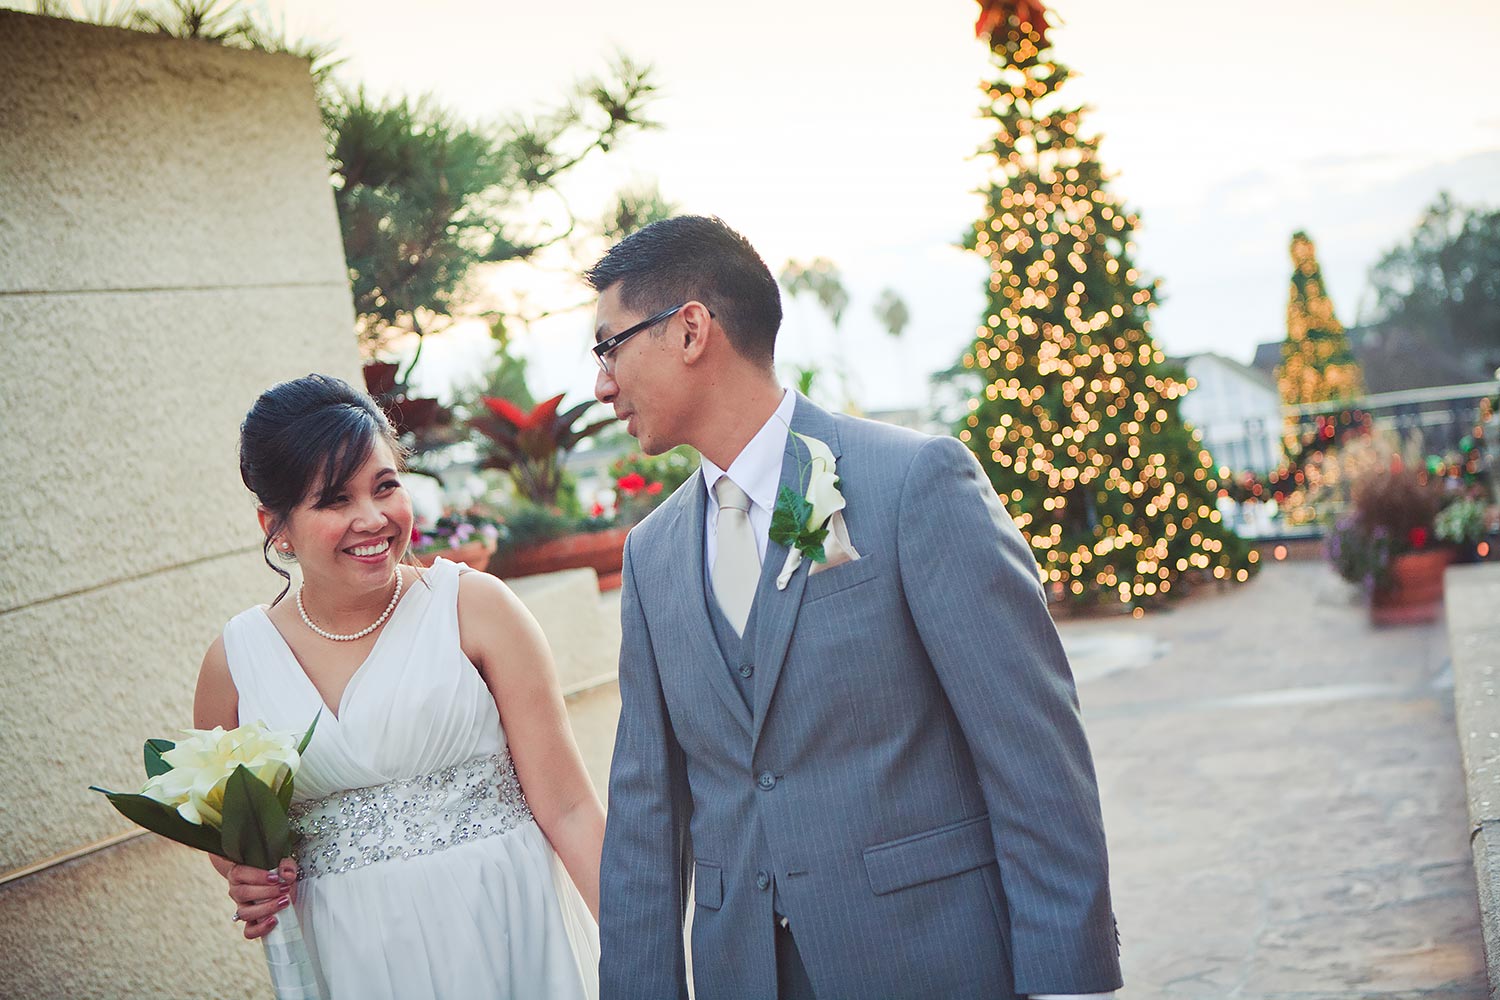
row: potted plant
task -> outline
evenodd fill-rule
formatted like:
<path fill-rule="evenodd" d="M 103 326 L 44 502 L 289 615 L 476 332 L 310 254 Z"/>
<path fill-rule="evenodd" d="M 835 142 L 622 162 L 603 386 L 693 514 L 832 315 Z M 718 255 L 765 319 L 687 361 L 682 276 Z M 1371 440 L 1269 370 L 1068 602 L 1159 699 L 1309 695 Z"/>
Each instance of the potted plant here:
<path fill-rule="evenodd" d="M 601 592 L 620 587 L 624 543 L 629 527 L 618 525 L 613 517 L 598 509 L 585 517 L 569 516 L 557 508 L 544 507 L 522 499 L 507 510 L 505 539 L 490 564 L 490 572 L 505 579 L 578 568 L 595 569 Z"/>
<path fill-rule="evenodd" d="M 696 453 L 680 448 L 661 456 L 630 455 L 610 466 L 616 477 L 613 487 L 580 517 L 570 517 L 557 507 L 544 507 L 522 500 L 513 505 L 507 516 L 507 536 L 491 567 L 497 576 L 512 577 L 582 567 L 595 568 L 601 592 L 619 587 L 624 543 L 629 530 L 669 495 L 668 484 L 674 488 L 698 469 Z"/>
<path fill-rule="evenodd" d="M 1463 563 L 1476 562 L 1481 558 L 1478 547 L 1487 534 L 1487 523 L 1488 509 L 1483 500 L 1472 495 L 1459 495 L 1439 511 L 1435 519 L 1435 530 L 1438 538 L 1455 546 L 1455 560 Z"/>
<path fill-rule="evenodd" d="M 484 571 L 497 549 L 501 537 L 506 534 L 506 526 L 477 506 L 462 510 L 448 509 L 430 525 L 413 527 L 411 550 L 415 558 L 424 566 L 430 566 L 438 556 Z"/>
<path fill-rule="evenodd" d="M 506 399 L 481 395 L 482 410 L 468 421 L 481 436 L 481 467 L 508 472 L 518 499 L 506 515 L 507 537 L 489 566 L 496 576 L 513 577 L 591 566 L 599 574 L 601 590 L 619 586 L 625 531 L 617 528 L 611 520 L 578 516 L 576 498 L 563 469 L 563 459 L 581 441 L 598 433 L 614 422 L 613 417 L 578 425 L 593 404 L 591 400 L 559 413 L 562 395 L 554 396 L 527 410 Z"/>
<path fill-rule="evenodd" d="M 1441 615 L 1443 572 L 1453 555 L 1451 548 L 1437 544 L 1435 521 L 1444 499 L 1439 485 L 1431 481 L 1422 470 L 1411 468 L 1399 458 L 1392 458 L 1387 465 L 1369 469 L 1352 483 L 1352 509 L 1332 527 L 1327 540 L 1329 558 L 1342 577 L 1363 587 L 1368 596 L 1372 621 L 1378 625 L 1434 621 Z"/>
<path fill-rule="evenodd" d="M 563 412 L 557 412 L 564 395 L 560 394 L 538 404 L 528 412 L 510 401 L 496 397 L 480 396 L 483 409 L 469 420 L 470 425 L 482 435 L 480 446 L 483 456 L 481 467 L 508 472 L 520 497 L 542 507 L 557 506 L 563 484 L 563 459 L 581 441 L 596 434 L 615 421 L 610 417 L 579 427 L 575 425 L 594 404 L 588 401 Z"/>

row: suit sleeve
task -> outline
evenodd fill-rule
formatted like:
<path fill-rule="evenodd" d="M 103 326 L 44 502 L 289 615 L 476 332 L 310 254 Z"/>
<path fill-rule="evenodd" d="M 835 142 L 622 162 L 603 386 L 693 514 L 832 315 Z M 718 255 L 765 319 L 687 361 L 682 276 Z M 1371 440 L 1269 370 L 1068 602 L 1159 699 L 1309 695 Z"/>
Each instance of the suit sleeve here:
<path fill-rule="evenodd" d="M 619 665 L 619 686 L 622 705 L 609 781 L 607 822 L 601 863 L 600 1000 L 687 998 L 683 927 L 692 860 L 689 826 L 691 811 L 683 754 L 671 730 L 650 637 L 633 575 L 630 545 L 627 539 L 622 577 L 622 641 Z"/>
<path fill-rule="evenodd" d="M 955 713 L 979 773 L 1008 905 L 1016 992 L 1023 994 L 1086 994 L 1117 989 L 1121 981 L 1108 882 L 1108 863 L 1094 767 L 1083 729 L 1072 675 L 1046 603 L 1030 547 L 1008 516 L 974 456 L 955 438 L 935 438 L 922 445 L 907 472 L 901 500 L 898 545 L 902 582 L 919 635 Z"/>

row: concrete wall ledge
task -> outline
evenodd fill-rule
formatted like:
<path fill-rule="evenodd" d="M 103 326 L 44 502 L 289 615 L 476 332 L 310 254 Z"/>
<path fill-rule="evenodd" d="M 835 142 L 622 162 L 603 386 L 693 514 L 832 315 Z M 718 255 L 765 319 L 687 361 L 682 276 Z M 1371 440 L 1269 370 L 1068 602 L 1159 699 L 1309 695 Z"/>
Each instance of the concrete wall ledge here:
<path fill-rule="evenodd" d="M 1449 567 L 1445 579 L 1446 615 L 1455 682 L 1456 725 L 1465 771 L 1473 856 L 1491 997 L 1500 1000 L 1500 563 Z"/>
<path fill-rule="evenodd" d="M 606 611 L 598 589 L 598 579 L 594 569 L 574 569 L 505 580 L 537 620 L 547 638 L 565 695 L 576 695 L 613 681 L 617 673 L 621 631 L 617 617 Z"/>

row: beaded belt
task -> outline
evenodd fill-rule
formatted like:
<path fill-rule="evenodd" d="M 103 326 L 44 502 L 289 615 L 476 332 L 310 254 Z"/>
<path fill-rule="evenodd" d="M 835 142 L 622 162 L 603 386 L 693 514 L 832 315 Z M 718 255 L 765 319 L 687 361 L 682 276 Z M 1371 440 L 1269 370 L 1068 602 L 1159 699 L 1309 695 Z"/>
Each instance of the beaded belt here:
<path fill-rule="evenodd" d="M 323 798 L 294 803 L 289 811 L 300 878 L 310 878 L 341 873 L 380 862 L 435 853 L 468 842 L 501 834 L 533 819 L 507 749 L 495 755 L 477 757 L 424 775 L 336 793 Z"/>

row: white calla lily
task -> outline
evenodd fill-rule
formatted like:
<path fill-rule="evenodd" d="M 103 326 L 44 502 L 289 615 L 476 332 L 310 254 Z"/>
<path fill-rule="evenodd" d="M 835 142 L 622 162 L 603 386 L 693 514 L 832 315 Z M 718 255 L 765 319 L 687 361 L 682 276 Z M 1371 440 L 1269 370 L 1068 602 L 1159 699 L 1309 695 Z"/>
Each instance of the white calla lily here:
<path fill-rule="evenodd" d="M 805 526 L 810 529 L 817 529 L 826 523 L 834 513 L 844 508 L 846 502 L 836 484 L 838 478 L 835 468 L 835 459 L 828 445 L 819 439 L 793 432 L 809 451 L 809 483 L 806 496 L 813 509 Z"/>
<path fill-rule="evenodd" d="M 175 808 L 187 822 L 221 826 L 224 794 L 228 780 L 238 767 L 244 766 L 275 793 L 301 762 L 296 749 L 298 734 L 272 731 L 263 722 L 257 721 L 227 731 L 220 727 L 209 730 L 185 730 L 186 737 L 161 756 L 172 769 L 148 779 L 140 794 Z"/>
<path fill-rule="evenodd" d="M 808 464 L 800 470 L 805 474 L 807 485 L 804 497 L 809 512 L 805 522 L 796 528 L 796 519 L 803 508 L 785 488 L 773 513 L 772 539 L 789 547 L 787 558 L 776 580 L 778 590 L 785 589 L 794 573 L 810 552 L 815 563 L 811 571 L 860 557 L 850 541 L 841 516 L 847 503 L 840 489 L 834 454 L 826 443 L 816 438 L 793 431 L 792 435 L 801 441 L 808 453 Z M 814 541 L 818 531 L 827 529 L 821 540 Z"/>

